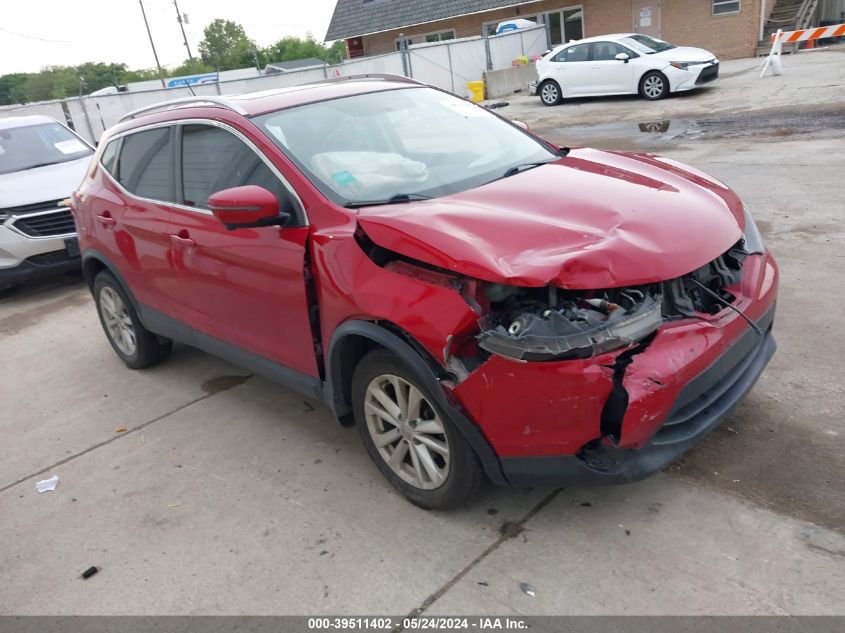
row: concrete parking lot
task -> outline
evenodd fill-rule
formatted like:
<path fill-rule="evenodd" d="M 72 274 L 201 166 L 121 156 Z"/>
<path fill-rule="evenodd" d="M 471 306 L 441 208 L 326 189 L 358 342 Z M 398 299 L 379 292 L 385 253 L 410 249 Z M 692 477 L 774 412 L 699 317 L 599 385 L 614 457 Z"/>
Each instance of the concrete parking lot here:
<path fill-rule="evenodd" d="M 721 427 L 671 468 L 647 481 L 624 487 L 558 490 L 485 488 L 470 506 L 450 513 L 423 512 L 400 498 L 378 474 L 353 429 L 342 429 L 323 406 L 189 347 L 177 346 L 168 363 L 138 373 L 125 369 L 104 339 L 87 287 L 73 278 L 38 284 L 0 298 L 0 433 L 0 614 L 403 614 L 418 610 L 433 614 L 845 614 L 845 419 L 844 329 L 838 302 L 845 292 L 845 220 L 841 186 L 845 169 L 845 49 L 786 56 L 783 77 L 758 79 L 755 59 L 724 63 L 722 78 L 706 90 L 654 103 L 632 98 L 588 99 L 546 109 L 534 98 L 517 95 L 499 113 L 528 122 L 532 129 L 556 142 L 659 153 L 708 172 L 734 188 L 749 206 L 781 267 L 781 290 L 775 328 L 780 350 L 750 396 Z M 61 479 L 55 491 L 38 495 L 34 483 L 56 473 Z M 79 575 L 92 564 L 101 571 L 86 581 Z M 519 583 L 532 584 L 535 595 L 524 593 Z"/>

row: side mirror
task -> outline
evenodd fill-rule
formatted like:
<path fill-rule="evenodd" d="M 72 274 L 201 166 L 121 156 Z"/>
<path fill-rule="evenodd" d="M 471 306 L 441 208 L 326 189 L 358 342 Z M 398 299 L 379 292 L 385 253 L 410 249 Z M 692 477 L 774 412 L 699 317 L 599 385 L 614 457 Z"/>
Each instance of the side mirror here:
<path fill-rule="evenodd" d="M 253 184 L 219 191 L 211 195 L 208 200 L 208 205 L 214 216 L 230 230 L 238 228 L 251 228 L 277 225 L 284 226 L 290 219 L 290 214 L 279 211 L 279 203 L 275 195 L 265 188 Z"/>
<path fill-rule="evenodd" d="M 623 62 L 627 64 L 630 58 L 628 54 L 626 53 L 619 53 L 615 55 L 615 59 Z"/>
<path fill-rule="evenodd" d="M 529 126 L 525 122 L 518 120 L 512 120 L 512 123 L 518 127 L 526 131 L 529 131 Z"/>

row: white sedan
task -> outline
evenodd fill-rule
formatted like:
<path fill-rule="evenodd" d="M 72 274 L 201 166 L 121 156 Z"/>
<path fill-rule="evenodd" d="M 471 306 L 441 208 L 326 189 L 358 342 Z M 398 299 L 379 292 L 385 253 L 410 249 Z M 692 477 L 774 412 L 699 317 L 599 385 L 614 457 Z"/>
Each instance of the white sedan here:
<path fill-rule="evenodd" d="M 573 41 L 553 49 L 536 62 L 539 81 L 531 84 L 532 94 L 538 94 L 543 104 L 550 106 L 560 103 L 564 98 L 624 94 L 638 94 L 649 100 L 661 99 L 670 93 L 694 89 L 717 79 L 719 64 L 714 54 L 703 49 L 677 46 L 642 34 L 629 33 L 600 36 Z"/>

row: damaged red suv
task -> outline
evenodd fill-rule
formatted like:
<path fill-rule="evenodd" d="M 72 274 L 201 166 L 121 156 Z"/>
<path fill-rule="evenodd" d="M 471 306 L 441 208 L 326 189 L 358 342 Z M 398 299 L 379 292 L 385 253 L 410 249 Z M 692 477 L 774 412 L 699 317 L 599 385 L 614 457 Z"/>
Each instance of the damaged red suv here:
<path fill-rule="evenodd" d="M 731 189 L 691 167 L 648 154 L 559 148 L 487 110 L 445 92 L 398 77 L 368 75 L 233 97 L 173 101 L 132 113 L 105 133 L 87 176 L 73 200 L 86 276 L 107 338 L 126 366 L 140 369 L 166 358 L 174 340 L 201 348 L 326 403 L 343 424 L 356 424 L 367 450 L 382 474 L 411 501 L 426 508 L 447 508 L 463 502 L 483 480 L 518 486 L 630 482 L 660 470 L 709 432 L 748 393 L 775 350 L 772 330 L 778 270 L 747 210 Z"/>

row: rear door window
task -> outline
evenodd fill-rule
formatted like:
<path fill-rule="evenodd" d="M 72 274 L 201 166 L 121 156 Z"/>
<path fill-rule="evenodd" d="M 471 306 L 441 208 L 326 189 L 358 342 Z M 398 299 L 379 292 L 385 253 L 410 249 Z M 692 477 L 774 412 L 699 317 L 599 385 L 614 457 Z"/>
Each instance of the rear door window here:
<path fill-rule="evenodd" d="M 588 62 L 589 44 L 579 44 L 571 46 L 565 50 L 565 57 L 564 61 L 569 62 Z"/>
<path fill-rule="evenodd" d="M 116 178 L 124 188 L 136 196 L 162 201 L 174 201 L 173 188 L 173 163 L 171 137 L 171 127 L 163 127 L 135 133 L 123 137 L 121 149 L 116 168 Z"/>

